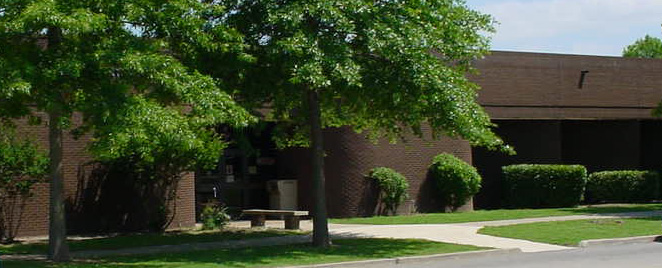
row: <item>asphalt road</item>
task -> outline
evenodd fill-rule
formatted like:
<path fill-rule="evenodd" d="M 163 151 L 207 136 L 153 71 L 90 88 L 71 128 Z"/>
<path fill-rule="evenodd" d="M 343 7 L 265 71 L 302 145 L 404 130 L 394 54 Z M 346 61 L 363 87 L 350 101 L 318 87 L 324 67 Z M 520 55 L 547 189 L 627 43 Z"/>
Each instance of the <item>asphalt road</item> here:
<path fill-rule="evenodd" d="M 396 266 L 402 268 L 431 268 L 435 267 L 452 268 L 456 267 L 467 268 L 526 268 L 549 267 L 572 268 L 580 267 L 593 268 L 637 268 L 641 267 L 652 268 L 662 268 L 662 243 L 647 243 L 643 244 L 636 244 L 573 249 L 569 250 L 534 253 L 520 253 L 492 256 L 474 257 L 462 259 L 454 259 L 423 263 L 409 264 L 403 264 Z"/>

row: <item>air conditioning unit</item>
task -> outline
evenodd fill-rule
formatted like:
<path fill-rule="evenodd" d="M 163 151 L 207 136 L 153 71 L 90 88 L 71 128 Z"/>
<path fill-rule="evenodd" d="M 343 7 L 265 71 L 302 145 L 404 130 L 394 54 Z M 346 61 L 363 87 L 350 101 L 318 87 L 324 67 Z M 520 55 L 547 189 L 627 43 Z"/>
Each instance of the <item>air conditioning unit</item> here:
<path fill-rule="evenodd" d="M 269 193 L 270 199 L 270 209 L 279 210 L 298 210 L 298 201 L 297 184 L 297 180 L 272 180 L 267 182 L 267 189 Z"/>

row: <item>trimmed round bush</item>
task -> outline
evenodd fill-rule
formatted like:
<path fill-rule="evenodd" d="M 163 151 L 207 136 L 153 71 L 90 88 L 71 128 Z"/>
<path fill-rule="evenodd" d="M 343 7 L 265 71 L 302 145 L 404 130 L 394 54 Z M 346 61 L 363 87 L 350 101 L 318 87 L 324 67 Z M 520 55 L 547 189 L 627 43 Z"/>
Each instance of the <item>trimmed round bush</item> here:
<path fill-rule="evenodd" d="M 392 215 L 396 215 L 397 207 L 405 201 L 408 196 L 407 192 L 409 188 L 408 180 L 404 176 L 392 169 L 384 167 L 379 167 L 371 170 L 370 173 L 369 178 L 375 180 L 380 190 L 380 202 L 384 205 L 380 212 L 381 215 L 385 215 L 390 211 Z"/>
<path fill-rule="evenodd" d="M 645 202 L 655 200 L 659 198 L 659 181 L 660 177 L 658 173 L 653 171 L 642 171 L 626 170 L 624 171 L 607 171 L 597 172 L 590 174 L 587 185 L 586 194 L 586 201 L 592 203 L 617 202 Z"/>
<path fill-rule="evenodd" d="M 429 171 L 431 177 L 434 181 L 440 197 L 444 204 L 454 210 L 466 204 L 469 198 L 479 192 L 481 185 L 481 178 L 477 171 L 474 167 L 460 159 L 450 154 L 440 154 L 435 157 Z"/>
<path fill-rule="evenodd" d="M 573 207 L 579 205 L 583 195 L 587 180 L 587 171 L 585 167 L 580 165 L 550 165 L 528 164 L 502 166 L 504 178 L 505 194 L 505 201 L 507 206 L 513 208 L 541 208 L 564 207 Z"/>

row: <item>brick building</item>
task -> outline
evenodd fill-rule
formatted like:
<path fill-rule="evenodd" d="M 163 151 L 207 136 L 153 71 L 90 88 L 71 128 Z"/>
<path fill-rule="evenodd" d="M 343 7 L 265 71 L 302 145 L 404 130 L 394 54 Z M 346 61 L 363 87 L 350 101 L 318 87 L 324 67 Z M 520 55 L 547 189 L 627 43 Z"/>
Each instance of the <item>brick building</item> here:
<path fill-rule="evenodd" d="M 490 55 L 474 64 L 480 72 L 471 79 L 480 85 L 479 100 L 498 127 L 496 131 L 507 143 L 514 146 L 518 153 L 515 157 L 479 148 L 471 148 L 467 142 L 447 138 L 437 141 L 427 141 L 411 137 L 407 144 L 392 145 L 384 142 L 375 145 L 347 129 L 328 130 L 325 134 L 328 206 L 331 217 L 342 217 L 370 215 L 374 209 L 374 191 L 364 177 L 373 167 L 384 166 L 393 168 L 407 177 L 410 182 L 410 201 L 405 208 L 421 211 L 441 210 L 434 200 L 426 174 L 434 155 L 444 152 L 452 153 L 477 167 L 483 178 L 483 188 L 474 200 L 474 206 L 480 208 L 499 208 L 501 204 L 501 166 L 520 163 L 583 164 L 591 171 L 621 169 L 662 169 L 662 122 L 650 114 L 662 98 L 662 60 L 512 52 L 494 52 Z M 302 188 L 300 195 L 302 207 L 309 208 L 312 198 L 305 189 L 309 186 L 309 168 L 304 150 L 288 150 L 283 156 L 284 165 L 295 170 Z"/>
<path fill-rule="evenodd" d="M 500 167 L 507 164 L 528 163 L 583 164 L 590 172 L 602 170 L 627 169 L 662 169 L 662 121 L 652 116 L 651 112 L 662 99 L 662 61 L 653 59 L 630 59 L 615 57 L 605 57 L 527 53 L 497 52 L 476 64 L 481 74 L 473 79 L 483 88 L 478 100 L 486 109 L 495 123 L 499 126 L 496 132 L 517 150 L 518 156 L 508 157 L 476 148 L 472 152 L 473 163 L 484 177 L 484 190 L 475 198 L 476 206 L 483 208 L 494 208 L 500 206 Z"/>
<path fill-rule="evenodd" d="M 427 177 L 427 169 L 434 156 L 440 153 L 449 152 L 475 165 L 483 176 L 483 190 L 475 198 L 475 206 L 482 208 L 497 208 L 500 204 L 500 166 L 517 163 L 562 163 L 586 165 L 591 171 L 623 168 L 658 169 L 662 166 L 662 139 L 662 122 L 650 115 L 662 97 L 662 60 L 630 59 L 606 57 L 508 52 L 494 52 L 489 56 L 475 63 L 480 73 L 471 78 L 483 88 L 479 95 L 479 101 L 499 126 L 495 131 L 518 151 L 518 156 L 509 156 L 472 147 L 465 141 L 446 138 L 434 141 L 410 137 L 407 143 L 391 144 L 384 142 L 375 144 L 346 128 L 325 130 L 327 192 L 330 217 L 340 217 L 372 215 L 375 205 L 375 191 L 365 176 L 371 168 L 382 166 L 391 167 L 405 175 L 410 181 L 410 200 L 401 209 L 412 211 L 440 211 L 439 205 L 435 203 Z M 310 209 L 312 201 L 310 194 L 310 168 L 306 149 L 275 150 L 269 139 L 269 126 L 258 130 L 235 134 L 235 138 L 250 136 L 252 148 L 232 148 L 226 151 L 216 170 L 196 172 L 196 178 L 188 174 L 179 186 L 176 216 L 171 227 L 186 227 L 195 224 L 196 208 L 209 199 L 219 199 L 235 208 L 267 208 L 269 203 L 266 181 L 277 179 L 294 179 L 298 181 L 299 209 Z M 90 159 L 84 150 L 84 142 L 68 138 L 65 142 L 65 179 L 69 206 L 75 207 L 90 184 L 84 175 L 91 172 L 86 164 Z M 27 208 L 21 236 L 47 234 L 48 185 L 39 185 Z M 37 138 L 47 148 L 46 128 L 22 125 L 21 130 Z M 76 218 L 71 218 L 69 225 L 75 233 Z"/>

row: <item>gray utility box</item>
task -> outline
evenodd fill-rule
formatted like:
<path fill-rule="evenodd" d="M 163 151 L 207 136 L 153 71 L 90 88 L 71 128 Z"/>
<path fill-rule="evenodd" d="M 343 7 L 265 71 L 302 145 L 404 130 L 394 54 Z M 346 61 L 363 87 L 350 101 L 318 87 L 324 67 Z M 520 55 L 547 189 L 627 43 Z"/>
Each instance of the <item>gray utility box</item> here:
<path fill-rule="evenodd" d="M 267 189 L 269 193 L 270 201 L 270 209 L 277 210 L 298 210 L 297 180 L 271 180 L 267 182 Z"/>

